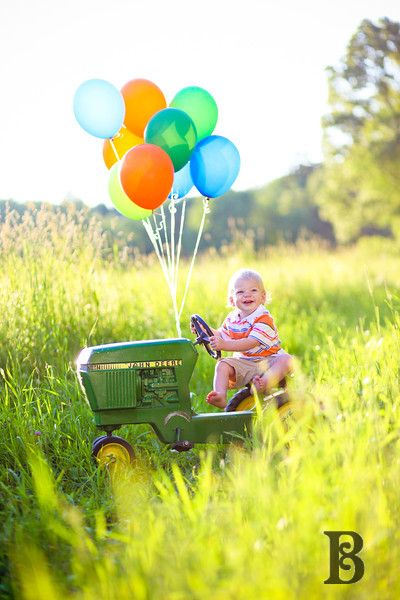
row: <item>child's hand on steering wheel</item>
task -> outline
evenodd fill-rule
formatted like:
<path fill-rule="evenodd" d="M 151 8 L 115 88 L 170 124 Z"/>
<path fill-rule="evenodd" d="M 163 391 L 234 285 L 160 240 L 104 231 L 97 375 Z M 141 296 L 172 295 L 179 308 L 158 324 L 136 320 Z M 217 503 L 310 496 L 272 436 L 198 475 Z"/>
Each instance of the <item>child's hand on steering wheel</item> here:
<path fill-rule="evenodd" d="M 202 344 L 208 353 L 213 358 L 217 360 L 221 357 L 221 351 L 211 347 L 210 338 L 215 336 L 218 331 L 213 329 L 197 314 L 192 314 L 190 321 L 190 328 L 192 332 L 196 335 L 196 340 L 193 345 Z"/>
<path fill-rule="evenodd" d="M 221 350 L 223 349 L 224 341 L 220 333 L 216 331 L 214 335 L 209 337 L 210 341 L 210 346 L 211 346 L 213 350 Z"/>

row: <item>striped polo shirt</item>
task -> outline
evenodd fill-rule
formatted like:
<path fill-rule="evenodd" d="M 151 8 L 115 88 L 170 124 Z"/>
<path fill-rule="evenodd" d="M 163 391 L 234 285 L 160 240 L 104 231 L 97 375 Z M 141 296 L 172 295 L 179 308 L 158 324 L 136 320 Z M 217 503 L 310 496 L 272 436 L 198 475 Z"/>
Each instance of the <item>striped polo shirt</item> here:
<path fill-rule="evenodd" d="M 255 338 L 260 344 L 245 352 L 234 352 L 233 357 L 254 361 L 262 360 L 266 357 L 277 353 L 281 348 L 281 344 L 278 333 L 271 315 L 264 305 L 260 305 L 255 311 L 246 317 L 241 318 L 239 309 L 234 310 L 226 317 L 220 330 L 232 340 L 237 340 L 249 337 Z"/>

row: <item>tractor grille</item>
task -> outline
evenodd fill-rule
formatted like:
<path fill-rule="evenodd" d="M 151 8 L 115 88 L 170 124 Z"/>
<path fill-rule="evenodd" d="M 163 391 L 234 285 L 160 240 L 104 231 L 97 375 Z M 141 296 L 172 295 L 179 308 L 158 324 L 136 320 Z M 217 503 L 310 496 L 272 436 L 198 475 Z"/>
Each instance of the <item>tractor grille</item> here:
<path fill-rule="evenodd" d="M 105 373 L 106 377 L 106 386 L 107 408 L 130 408 L 136 406 L 136 390 L 135 386 L 136 382 L 136 372 L 131 369 L 127 370 L 109 371 Z"/>

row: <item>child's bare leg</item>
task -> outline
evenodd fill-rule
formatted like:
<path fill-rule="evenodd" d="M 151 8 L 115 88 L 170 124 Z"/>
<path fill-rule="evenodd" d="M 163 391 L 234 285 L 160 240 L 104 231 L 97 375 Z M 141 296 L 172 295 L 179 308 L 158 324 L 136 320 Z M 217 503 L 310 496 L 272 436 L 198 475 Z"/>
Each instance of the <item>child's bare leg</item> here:
<path fill-rule="evenodd" d="M 227 401 L 226 395 L 229 384 L 229 380 L 233 380 L 235 377 L 235 371 L 233 367 L 227 363 L 222 361 L 217 363 L 215 370 L 214 381 L 213 385 L 214 389 L 207 396 L 207 402 L 221 409 L 226 407 Z"/>
<path fill-rule="evenodd" d="M 257 391 L 268 391 L 274 387 L 289 373 L 293 370 L 293 360 L 291 356 L 287 354 L 282 355 L 277 357 L 273 364 L 263 375 L 254 377 L 253 379 L 253 383 Z"/>

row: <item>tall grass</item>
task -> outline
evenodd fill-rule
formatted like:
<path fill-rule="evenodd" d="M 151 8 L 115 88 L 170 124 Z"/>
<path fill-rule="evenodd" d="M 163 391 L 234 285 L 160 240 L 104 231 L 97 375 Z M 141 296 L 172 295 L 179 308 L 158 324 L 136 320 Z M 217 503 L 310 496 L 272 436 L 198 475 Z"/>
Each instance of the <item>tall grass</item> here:
<path fill-rule="evenodd" d="M 296 418 L 286 430 L 273 411 L 266 411 L 258 421 L 253 438 L 240 446 L 198 448 L 180 455 L 169 452 L 146 426 L 123 427 L 121 434 L 133 444 L 137 458 L 134 467 L 113 480 L 94 466 L 89 452 L 96 433 L 91 414 L 76 383 L 74 360 L 80 348 L 87 344 L 175 336 L 174 322 L 166 288 L 158 266 L 150 259 L 127 260 L 111 247 L 95 222 L 88 222 L 84 213 L 54 216 L 44 208 L 19 220 L 11 213 L 0 230 L 1 263 L 0 308 L 1 425 L 0 448 L 1 469 L 2 573 L 1 596 L 31 599 L 76 598 L 250 599 L 255 598 L 395 598 L 399 596 L 399 433 L 399 251 L 392 243 L 376 240 L 333 252 L 313 244 L 276 248 L 256 256 L 248 245 L 202 256 L 195 270 L 185 317 L 196 311 L 212 324 L 220 323 L 226 311 L 226 285 L 232 271 L 245 265 L 259 270 L 272 294 L 271 308 L 286 348 L 298 358 L 291 393 L 296 402 Z M 357 530 L 364 538 L 365 577 L 355 585 L 331 586 L 322 584 L 329 574 L 328 538 L 322 532 L 328 530 Z M 210 410 L 203 400 L 212 383 L 213 360 L 201 352 L 191 386 L 196 410 Z M 191 336 L 186 322 L 183 335 Z"/>

